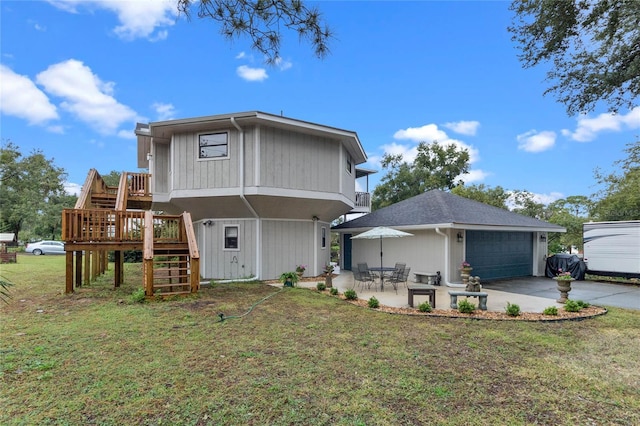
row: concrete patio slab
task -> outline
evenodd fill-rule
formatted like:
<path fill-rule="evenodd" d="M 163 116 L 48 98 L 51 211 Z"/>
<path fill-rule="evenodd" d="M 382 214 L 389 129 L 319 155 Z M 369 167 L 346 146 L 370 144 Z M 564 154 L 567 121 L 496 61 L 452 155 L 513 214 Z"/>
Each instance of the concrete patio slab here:
<path fill-rule="evenodd" d="M 549 278 L 541 277 L 527 277 L 515 279 L 490 282 L 483 284 L 483 291 L 488 293 L 487 305 L 488 311 L 504 312 L 508 302 L 519 305 L 522 312 L 541 312 L 549 306 L 563 307 L 555 301 L 559 296 L 555 281 Z M 580 300 L 599 306 L 610 306 L 640 310 L 640 286 L 615 284 L 585 281 L 573 281 L 572 290 L 569 294 L 569 299 Z M 398 287 L 397 294 L 391 285 L 386 285 L 383 292 L 379 286 L 373 286 L 369 289 L 363 288 L 356 283 L 351 272 L 342 270 L 333 280 L 333 285 L 342 293 L 348 289 L 355 289 L 359 299 L 367 300 L 374 295 L 382 305 L 393 307 L 409 307 L 407 289 L 403 284 Z M 450 298 L 447 291 L 459 289 L 442 286 L 436 286 L 436 309 L 450 309 Z M 416 295 L 414 299 L 414 307 L 427 300 L 427 296 Z M 297 286 L 315 288 L 317 282 L 300 282 Z M 478 298 L 471 298 L 472 303 L 478 305 Z"/>

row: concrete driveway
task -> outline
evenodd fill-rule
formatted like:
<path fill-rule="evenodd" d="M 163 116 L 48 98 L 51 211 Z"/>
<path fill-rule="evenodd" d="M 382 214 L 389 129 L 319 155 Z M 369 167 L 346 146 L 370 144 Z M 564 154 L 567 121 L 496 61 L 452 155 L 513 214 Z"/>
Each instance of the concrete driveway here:
<path fill-rule="evenodd" d="M 640 285 L 626 284 L 616 284 L 592 281 L 573 281 L 571 285 L 572 289 L 569 295 L 569 299 L 580 300 L 599 306 L 609 306 L 640 310 Z M 552 299 L 558 298 L 558 293 L 555 280 L 544 277 L 526 277 L 522 278 L 483 283 L 483 288 L 505 292 Z"/>

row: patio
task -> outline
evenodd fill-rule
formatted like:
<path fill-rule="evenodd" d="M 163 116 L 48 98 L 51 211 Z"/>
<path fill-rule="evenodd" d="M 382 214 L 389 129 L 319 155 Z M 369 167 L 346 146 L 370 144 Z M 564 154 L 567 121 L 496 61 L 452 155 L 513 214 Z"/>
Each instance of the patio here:
<path fill-rule="evenodd" d="M 341 293 L 349 289 L 355 289 L 359 299 L 367 300 L 373 296 L 383 305 L 400 308 L 409 308 L 407 287 L 403 283 L 398 286 L 397 294 L 391 285 L 385 285 L 384 291 L 380 291 L 379 285 L 373 285 L 368 289 L 360 287 L 354 280 L 353 274 L 349 271 L 341 270 L 339 274 L 333 278 L 333 285 Z M 483 287 L 482 291 L 488 293 L 487 304 L 488 311 L 504 312 L 508 302 L 519 305 L 522 312 L 541 312 L 549 306 L 563 307 L 552 298 L 523 294 L 492 289 L 490 285 Z M 448 292 L 454 290 L 464 290 L 445 286 L 436 286 L 436 304 L 435 309 L 450 309 L 450 298 Z M 415 309 L 421 303 L 428 300 L 428 296 L 416 295 L 413 300 Z M 298 282 L 297 286 L 315 288 L 316 282 Z M 472 303 L 478 306 L 478 298 L 471 298 Z M 544 280 L 551 281 L 545 278 L 539 278 Z"/>

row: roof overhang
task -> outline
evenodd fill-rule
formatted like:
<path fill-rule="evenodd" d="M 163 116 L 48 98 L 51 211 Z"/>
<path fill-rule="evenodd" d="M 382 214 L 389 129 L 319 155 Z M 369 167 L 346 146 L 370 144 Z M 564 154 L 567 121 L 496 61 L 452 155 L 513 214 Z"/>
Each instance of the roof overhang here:
<path fill-rule="evenodd" d="M 258 125 L 262 124 L 286 130 L 302 131 L 308 134 L 340 140 L 345 146 L 353 158 L 356 165 L 366 162 L 367 157 L 356 132 L 309 122 L 257 111 L 245 112 L 206 116 L 149 123 L 148 133 L 152 138 L 170 139 L 173 134 L 206 131 L 210 131 L 219 128 L 228 128 L 230 123 L 234 121 L 241 127 L 245 125 Z M 139 136 L 146 135 L 141 132 L 136 132 Z"/>
<path fill-rule="evenodd" d="M 480 225 L 453 223 L 441 223 L 439 224 L 411 225 L 401 226 L 390 226 L 394 229 L 410 232 L 410 231 L 423 230 L 447 229 L 466 230 L 498 231 L 507 232 L 553 232 L 566 233 L 566 228 L 550 226 L 548 227 L 530 227 L 499 225 Z M 369 227 L 340 228 L 336 229 L 332 228 L 332 232 L 343 233 L 358 233 L 366 231 L 375 227 L 374 225 Z"/>

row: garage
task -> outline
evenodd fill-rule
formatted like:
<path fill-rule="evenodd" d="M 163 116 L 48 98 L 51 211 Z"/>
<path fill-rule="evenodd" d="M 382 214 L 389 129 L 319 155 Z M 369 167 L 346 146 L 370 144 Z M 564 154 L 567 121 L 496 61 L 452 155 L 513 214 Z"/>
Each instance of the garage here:
<path fill-rule="evenodd" d="M 484 231 L 466 230 L 466 259 L 473 267 L 472 275 L 480 276 L 481 280 L 492 280 L 515 277 L 529 276 L 533 274 L 532 266 L 533 252 L 533 232 Z"/>

